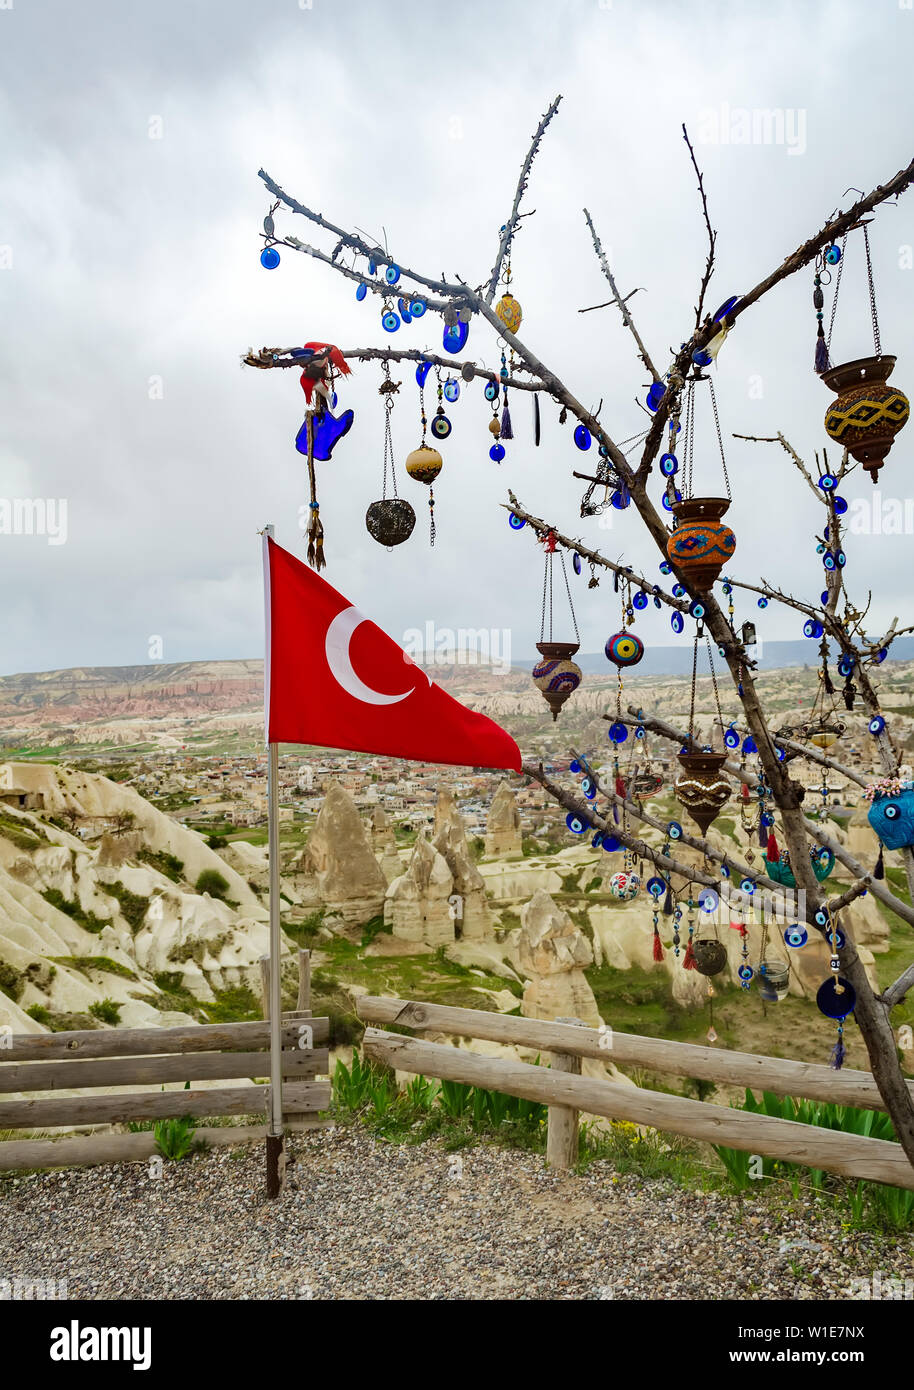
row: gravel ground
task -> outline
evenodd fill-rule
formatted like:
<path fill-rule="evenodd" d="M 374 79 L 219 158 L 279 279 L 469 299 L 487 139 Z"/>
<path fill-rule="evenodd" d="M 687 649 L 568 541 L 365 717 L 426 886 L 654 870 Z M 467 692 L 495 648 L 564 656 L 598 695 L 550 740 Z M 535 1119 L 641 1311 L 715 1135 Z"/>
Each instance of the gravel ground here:
<path fill-rule="evenodd" d="M 215 1299 L 810 1299 L 847 1298 L 851 1276 L 914 1277 L 914 1240 L 843 1230 L 839 1219 L 808 1206 L 789 1216 L 760 1200 L 744 1203 L 715 1193 L 695 1194 L 658 1182 L 616 1176 L 607 1164 L 596 1164 L 582 1177 L 549 1172 L 539 1156 L 486 1146 L 449 1154 L 434 1144 L 403 1146 L 379 1142 L 357 1128 L 339 1127 L 293 1138 L 288 1186 L 275 1204 L 264 1199 L 262 1146 L 216 1151 L 151 1177 L 146 1162 L 5 1179 L 0 1197 L 0 1278 L 66 1278 L 68 1298 Z"/>

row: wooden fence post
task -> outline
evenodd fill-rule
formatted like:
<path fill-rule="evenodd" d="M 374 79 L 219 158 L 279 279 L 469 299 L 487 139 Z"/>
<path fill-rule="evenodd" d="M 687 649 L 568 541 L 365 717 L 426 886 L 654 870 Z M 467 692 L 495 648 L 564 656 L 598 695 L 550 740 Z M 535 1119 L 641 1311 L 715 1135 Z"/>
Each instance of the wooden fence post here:
<path fill-rule="evenodd" d="M 269 1022 L 270 1017 L 270 959 L 268 955 L 264 955 L 260 959 L 261 983 L 263 1018 Z"/>
<path fill-rule="evenodd" d="M 311 954 L 309 949 L 300 949 L 298 953 L 298 965 L 299 969 L 298 984 L 297 1011 L 304 1012 L 311 1012 Z"/>
<path fill-rule="evenodd" d="M 578 1162 L 579 1137 L 579 1111 L 565 1106 L 548 1106 L 546 1162 L 549 1166 L 561 1170 L 573 1169 Z M 562 1052 L 552 1052 L 550 1056 L 551 1070 L 581 1075 L 581 1057 Z M 564 1017 L 556 1020 L 556 1022 L 584 1027 L 583 1020 Z"/>

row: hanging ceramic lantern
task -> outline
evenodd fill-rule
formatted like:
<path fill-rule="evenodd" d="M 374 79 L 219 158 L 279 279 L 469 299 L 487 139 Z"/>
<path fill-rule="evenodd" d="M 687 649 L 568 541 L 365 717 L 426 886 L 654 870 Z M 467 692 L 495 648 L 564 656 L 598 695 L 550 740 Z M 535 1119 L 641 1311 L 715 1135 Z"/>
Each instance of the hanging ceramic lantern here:
<path fill-rule="evenodd" d="M 516 333 L 521 325 L 523 315 L 519 302 L 509 293 L 505 293 L 501 298 L 495 308 L 495 313 L 510 333 Z"/>
<path fill-rule="evenodd" d="M 863 796 L 871 802 L 867 818 L 885 848 L 892 850 L 914 846 L 914 782 L 893 778 L 885 778 L 866 788 Z"/>
<path fill-rule="evenodd" d="M 639 875 L 630 871 L 621 871 L 611 876 L 609 883 L 609 892 L 613 898 L 622 901 L 633 901 L 638 895 L 641 885 Z"/>
<path fill-rule="evenodd" d="M 570 659 L 579 649 L 579 643 L 540 642 L 535 645 L 544 659 L 533 668 L 532 679 L 552 711 L 553 721 L 557 720 L 559 710 L 572 693 L 578 688 L 583 674 L 580 667 Z"/>
<path fill-rule="evenodd" d="M 837 395 L 825 415 L 825 429 L 829 436 L 864 466 L 875 483 L 883 461 L 890 450 L 895 436 L 908 421 L 910 410 L 909 401 L 903 392 L 887 383 L 896 362 L 896 356 L 884 355 L 859 359 L 833 367 L 822 374 L 822 381 Z"/>
<path fill-rule="evenodd" d="M 407 473 L 418 482 L 428 485 L 434 482 L 440 472 L 443 465 L 442 455 L 435 449 L 428 446 L 420 446 L 407 456 L 405 463 Z"/>
<path fill-rule="evenodd" d="M 734 553 L 736 546 L 735 534 L 721 520 L 731 504 L 728 498 L 690 498 L 673 504 L 671 509 L 676 520 L 676 527 L 667 541 L 667 552 L 669 559 L 686 579 L 702 592 L 708 592 Z"/>
<path fill-rule="evenodd" d="M 414 510 L 406 500 L 395 497 L 383 499 L 370 504 L 366 513 L 366 527 L 373 538 L 382 545 L 390 547 L 400 544 L 408 539 L 414 529 L 416 518 Z"/>
<path fill-rule="evenodd" d="M 623 630 L 612 635 L 605 644 L 605 654 L 608 660 L 618 667 L 628 667 L 638 664 L 644 656 L 644 644 L 637 635 Z"/>
<path fill-rule="evenodd" d="M 729 798 L 731 784 L 719 773 L 728 756 L 728 752 L 696 751 L 684 751 L 677 756 L 683 771 L 674 784 L 674 794 L 704 834 Z"/>
<path fill-rule="evenodd" d="M 725 968 L 727 961 L 727 952 L 725 946 L 715 938 L 695 938 L 692 945 L 695 967 L 701 974 L 710 977 L 718 974 Z"/>

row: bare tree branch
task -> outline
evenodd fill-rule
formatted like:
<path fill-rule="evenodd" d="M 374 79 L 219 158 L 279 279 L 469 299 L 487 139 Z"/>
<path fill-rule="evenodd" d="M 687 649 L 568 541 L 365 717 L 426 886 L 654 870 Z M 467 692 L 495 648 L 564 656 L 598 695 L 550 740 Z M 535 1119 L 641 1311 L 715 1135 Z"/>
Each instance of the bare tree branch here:
<path fill-rule="evenodd" d="M 620 294 L 606 256 L 588 210 L 584 208 L 584 214 L 593 242 L 594 248 L 604 276 L 609 284 L 613 297 L 613 302 L 619 307 L 625 327 L 629 329 L 637 344 L 639 356 L 654 381 L 660 381 L 660 376 L 646 348 L 627 307 L 627 300 L 631 295 L 623 298 Z"/>
<path fill-rule="evenodd" d="M 496 259 L 485 292 L 485 302 L 491 305 L 496 291 L 505 257 L 509 251 L 520 216 L 519 209 L 528 181 L 531 168 L 544 134 L 555 114 L 562 99 L 560 94 L 552 102 L 541 119 L 533 136 L 532 141 L 522 165 L 510 216 L 501 232 Z"/>
<path fill-rule="evenodd" d="M 705 269 L 701 283 L 695 313 L 695 327 L 700 326 L 705 296 L 714 268 L 716 233 L 711 226 L 707 201 L 702 174 L 684 122 L 682 128 L 684 141 L 687 145 L 693 167 L 696 173 L 704 220 L 709 240 L 709 249 Z"/>

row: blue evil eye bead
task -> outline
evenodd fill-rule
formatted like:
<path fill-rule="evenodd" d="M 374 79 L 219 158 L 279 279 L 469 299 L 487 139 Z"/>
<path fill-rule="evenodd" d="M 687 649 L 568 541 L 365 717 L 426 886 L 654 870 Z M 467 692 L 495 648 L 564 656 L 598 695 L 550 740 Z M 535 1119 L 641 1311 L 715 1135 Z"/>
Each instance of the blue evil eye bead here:
<path fill-rule="evenodd" d="M 669 495 L 665 493 L 661 500 L 662 507 L 667 511 L 671 511 L 674 504 L 680 502 L 682 499 L 682 495 L 679 490 L 675 490 L 675 495 L 672 501 Z"/>
<path fill-rule="evenodd" d="M 671 617 L 671 626 L 673 631 L 678 634 L 682 633 L 684 626 L 684 620 L 681 613 L 677 612 L 674 612 Z"/>
<path fill-rule="evenodd" d="M 698 905 L 703 912 L 708 913 L 713 913 L 719 905 L 719 895 L 712 889 L 708 888 L 704 888 L 699 895 L 698 900 Z"/>
<path fill-rule="evenodd" d="M 356 294 L 356 298 L 358 302 L 364 301 L 367 295 L 367 287 L 365 284 L 361 284 L 357 287 Z"/>
<path fill-rule="evenodd" d="M 526 524 L 526 520 L 513 513 L 509 514 L 509 524 L 512 529 L 519 530 L 523 528 Z M 572 771 L 580 771 L 580 765 L 571 764 Z"/>
<path fill-rule="evenodd" d="M 446 325 L 443 334 L 443 348 L 450 353 L 457 353 L 465 346 L 468 336 L 469 324 L 458 320 L 454 326 Z"/>
<path fill-rule="evenodd" d="M 574 813 L 569 813 L 566 817 L 566 825 L 569 830 L 576 834 L 583 834 L 589 827 L 585 821 Z"/>
<path fill-rule="evenodd" d="M 628 736 L 628 729 L 626 725 L 619 721 L 614 721 L 610 726 L 608 733 L 609 739 L 615 744 L 620 744 L 626 741 Z"/>
<path fill-rule="evenodd" d="M 717 323 L 722 321 L 732 312 L 739 300 L 739 296 L 733 296 L 728 299 L 722 304 L 713 317 L 713 322 Z"/>
<path fill-rule="evenodd" d="M 742 751 L 745 755 L 757 753 L 757 746 L 754 739 L 750 734 L 743 742 L 742 747 Z"/>
<path fill-rule="evenodd" d="M 846 943 L 846 938 L 842 929 L 839 927 L 835 929 L 833 936 L 833 942 L 835 949 L 842 950 Z"/>
<path fill-rule="evenodd" d="M 670 575 L 672 571 L 671 565 L 666 561 L 662 561 L 659 567 L 661 573 L 665 575 Z"/>
<path fill-rule="evenodd" d="M 575 445 L 582 451 L 586 451 L 591 447 L 592 441 L 592 437 L 588 428 L 580 422 L 575 428 L 573 436 Z"/>
<path fill-rule="evenodd" d="M 837 982 L 830 978 L 820 986 L 816 996 L 817 1007 L 826 1017 L 839 1021 L 844 1019 L 854 1012 L 856 1004 L 856 995 L 854 989 L 846 979 L 840 976 Z M 842 992 L 838 992 L 838 984 Z"/>
<path fill-rule="evenodd" d="M 604 836 L 602 848 L 607 852 L 617 852 L 622 846 L 620 840 L 614 836 L 608 834 Z"/>
<path fill-rule="evenodd" d="M 623 488 L 613 492 L 611 499 L 611 503 L 614 508 L 620 510 L 627 509 L 631 503 L 631 496 L 627 489 Z"/>
<path fill-rule="evenodd" d="M 498 464 L 504 459 L 506 452 L 504 446 L 499 443 L 494 443 L 489 450 L 489 457 Z"/>
<path fill-rule="evenodd" d="M 757 600 L 757 604 L 758 608 L 762 609 L 767 608 L 768 604 L 768 599 L 763 596 Z"/>
<path fill-rule="evenodd" d="M 728 595 L 732 594 L 732 583 L 727 579 L 722 580 L 722 589 L 724 594 Z"/>
<path fill-rule="evenodd" d="M 899 805 L 893 802 L 891 802 L 881 807 L 882 813 L 885 819 L 891 822 L 898 820 L 901 814 L 901 809 Z"/>
<path fill-rule="evenodd" d="M 594 848 L 601 848 L 603 843 L 603 833 L 598 831 L 592 836 L 591 845 Z"/>
<path fill-rule="evenodd" d="M 888 654 L 888 648 L 881 648 L 876 654 L 874 659 L 877 664 L 881 664 L 886 658 Z"/>
<path fill-rule="evenodd" d="M 847 678 L 853 673 L 855 665 L 855 658 L 849 653 L 844 653 L 839 660 L 837 668 L 839 675 L 843 678 Z"/>
<path fill-rule="evenodd" d="M 388 310 L 382 316 L 382 327 L 389 333 L 395 332 L 399 329 L 401 321 L 397 313 L 392 310 Z"/>
<path fill-rule="evenodd" d="M 496 383 L 489 381 L 484 388 L 484 394 L 487 401 L 491 402 L 497 399 L 499 394 L 499 388 Z"/>
<path fill-rule="evenodd" d="M 753 977 L 753 968 L 747 964 L 742 964 L 738 970 L 739 979 L 745 982 L 749 982 Z"/>
<path fill-rule="evenodd" d="M 844 568 L 846 564 L 846 554 L 841 550 L 836 552 L 835 558 L 838 568 Z"/>
<path fill-rule="evenodd" d="M 632 597 L 633 607 L 640 611 L 644 609 L 648 606 L 648 596 L 644 591 L 640 591 Z"/>
<path fill-rule="evenodd" d="M 870 733 L 875 736 L 881 733 L 885 727 L 885 720 L 883 716 L 877 715 L 870 720 L 868 727 Z"/>
<path fill-rule="evenodd" d="M 411 320 L 411 315 L 407 300 L 402 297 L 398 297 L 398 310 L 402 321 L 408 324 Z"/>
<path fill-rule="evenodd" d="M 569 771 L 574 774 L 579 774 L 582 770 L 582 763 L 576 759 L 569 763 Z"/>
<path fill-rule="evenodd" d="M 596 797 L 596 786 L 592 778 L 586 777 L 582 780 L 581 789 L 587 799 L 592 800 Z"/>
<path fill-rule="evenodd" d="M 400 280 L 400 269 L 394 264 L 390 264 L 385 271 L 385 280 L 390 285 L 394 285 Z"/>
<path fill-rule="evenodd" d="M 672 593 L 674 597 L 680 598 L 684 597 L 686 592 L 683 586 L 678 583 L 672 587 Z"/>
<path fill-rule="evenodd" d="M 713 360 L 712 355 L 705 349 L 695 349 L 691 355 L 691 359 L 694 364 L 700 367 L 710 365 Z"/>
<path fill-rule="evenodd" d="M 432 434 L 439 439 L 445 439 L 450 435 L 452 428 L 451 422 L 446 415 L 441 414 L 434 417 L 430 426 Z"/>
<path fill-rule="evenodd" d="M 432 363 L 428 361 L 421 361 L 417 366 L 415 374 L 417 384 L 421 387 L 423 386 L 431 369 Z"/>
<path fill-rule="evenodd" d="M 740 891 L 749 895 L 754 894 L 756 885 L 752 879 L 747 877 L 742 879 L 740 882 Z"/>
<path fill-rule="evenodd" d="M 579 576 L 581 575 L 583 566 L 581 557 L 579 553 L 574 552 L 572 559 L 572 566 L 575 574 Z"/>
<path fill-rule="evenodd" d="M 275 247 L 265 247 L 260 254 L 260 262 L 263 268 L 270 270 L 274 269 L 280 264 L 280 256 Z"/>
<path fill-rule="evenodd" d="M 844 515 L 848 509 L 848 504 L 845 498 L 835 493 L 832 498 L 836 515 Z"/>
<path fill-rule="evenodd" d="M 799 924 L 792 924 L 785 929 L 783 934 L 785 942 L 788 946 L 795 949 L 803 947 L 807 943 L 808 937 L 808 933 L 806 929 Z"/>
<path fill-rule="evenodd" d="M 836 244 L 832 243 L 825 249 L 824 256 L 825 262 L 830 265 L 835 265 L 841 260 L 841 248 Z"/>
<path fill-rule="evenodd" d="M 830 473 L 824 473 L 818 478 L 817 485 L 822 491 L 827 492 L 833 491 L 837 484 L 837 480 L 836 476 Z"/>
<path fill-rule="evenodd" d="M 643 726 L 638 726 L 634 732 L 634 737 L 637 739 L 644 739 L 646 736 L 646 731 Z"/>
<path fill-rule="evenodd" d="M 668 839 L 676 841 L 681 840 L 683 833 L 682 825 L 675 821 L 668 822 L 666 833 Z"/>
<path fill-rule="evenodd" d="M 369 258 L 368 265 L 369 273 L 372 275 L 376 274 L 377 270 L 377 262 L 373 257 Z"/>
<path fill-rule="evenodd" d="M 836 567 L 836 562 L 834 554 L 831 550 L 825 550 L 823 554 L 823 564 L 826 570 L 833 571 Z"/>
<path fill-rule="evenodd" d="M 658 609 L 662 607 L 662 603 L 659 597 L 654 597 L 653 602 L 654 606 Z"/>
<path fill-rule="evenodd" d="M 668 452 L 663 454 L 660 460 L 660 470 L 663 475 L 669 477 L 675 474 L 678 470 L 678 460 L 674 454 Z"/>
<path fill-rule="evenodd" d="M 818 639 L 822 637 L 824 630 L 822 623 L 814 619 L 809 619 L 804 623 L 803 632 L 805 637 Z"/>
<path fill-rule="evenodd" d="M 720 867 L 720 874 L 723 878 L 728 879 L 731 877 L 731 872 L 730 868 L 726 863 L 722 863 Z"/>
<path fill-rule="evenodd" d="M 829 921 L 829 915 L 826 909 L 822 908 L 816 911 L 814 918 L 816 925 L 820 927 L 825 927 Z"/>
<path fill-rule="evenodd" d="M 666 882 L 661 878 L 653 875 L 648 881 L 646 885 L 646 890 L 653 898 L 658 899 L 664 895 L 667 887 Z"/>
<path fill-rule="evenodd" d="M 449 377 L 445 382 L 443 388 L 443 394 L 445 399 L 450 403 L 456 402 L 460 394 L 460 388 L 459 384 L 455 378 Z"/>
<path fill-rule="evenodd" d="M 427 305 L 425 301 L 421 298 L 417 298 L 410 301 L 410 313 L 413 318 L 420 318 L 426 313 Z"/>
<path fill-rule="evenodd" d="M 736 729 L 731 727 L 726 732 L 724 736 L 724 741 L 727 747 L 731 749 L 735 749 L 739 747 L 740 741 L 739 733 Z"/>
<path fill-rule="evenodd" d="M 697 619 L 703 619 L 706 613 L 705 605 L 696 599 L 689 605 L 689 615 Z"/>
<path fill-rule="evenodd" d="M 767 827 L 774 824 L 774 815 L 768 811 L 762 814 L 760 820 L 762 825 Z"/>
<path fill-rule="evenodd" d="M 646 403 L 651 412 L 655 412 L 659 407 L 665 394 L 665 388 L 662 382 L 654 382 L 649 391 L 646 398 Z"/>

